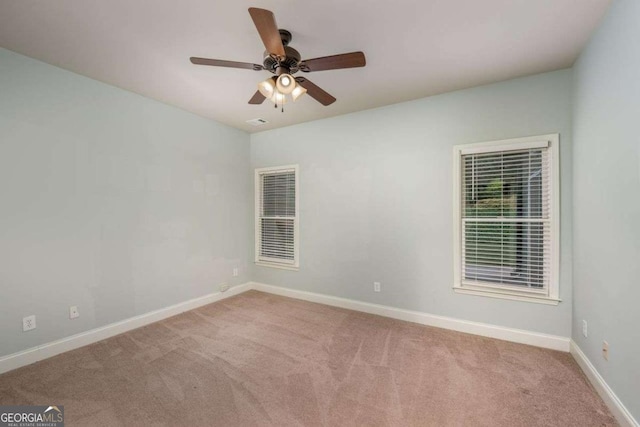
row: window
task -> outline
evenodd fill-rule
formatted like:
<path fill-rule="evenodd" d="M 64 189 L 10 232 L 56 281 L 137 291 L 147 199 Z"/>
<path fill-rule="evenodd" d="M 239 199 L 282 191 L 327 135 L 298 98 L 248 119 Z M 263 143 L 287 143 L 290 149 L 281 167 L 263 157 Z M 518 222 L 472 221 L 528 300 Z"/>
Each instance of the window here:
<path fill-rule="evenodd" d="M 295 269 L 299 266 L 298 245 L 299 224 L 298 203 L 298 166 L 285 166 L 280 167 L 256 169 L 255 174 L 256 207 L 255 238 L 256 245 L 255 262 L 260 265 L 290 269 Z"/>
<path fill-rule="evenodd" d="M 559 302 L 558 282 L 559 264 L 559 179 L 558 134 L 458 146 L 454 147 L 454 288 L 456 292 L 554 304 Z"/>

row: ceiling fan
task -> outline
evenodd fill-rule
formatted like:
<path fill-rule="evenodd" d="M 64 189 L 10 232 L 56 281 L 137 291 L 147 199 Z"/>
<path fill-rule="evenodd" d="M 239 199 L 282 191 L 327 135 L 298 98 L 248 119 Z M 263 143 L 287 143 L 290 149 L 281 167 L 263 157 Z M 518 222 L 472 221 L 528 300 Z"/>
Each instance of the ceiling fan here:
<path fill-rule="evenodd" d="M 268 98 L 278 106 L 287 102 L 287 95 L 291 95 L 294 101 L 306 93 L 325 106 L 329 105 L 336 101 L 334 97 L 304 77 L 292 77 L 299 71 L 306 73 L 317 71 L 362 67 L 366 65 L 365 57 L 363 52 L 354 52 L 303 60 L 298 51 L 288 45 L 293 37 L 289 31 L 282 29 L 278 29 L 274 14 L 268 10 L 257 8 L 249 8 L 249 13 L 266 48 L 262 65 L 258 64 L 194 57 L 189 58 L 193 64 L 246 69 L 257 71 L 266 70 L 275 75 L 258 84 L 258 89 L 249 101 L 249 104 L 262 104 L 264 100 Z"/>

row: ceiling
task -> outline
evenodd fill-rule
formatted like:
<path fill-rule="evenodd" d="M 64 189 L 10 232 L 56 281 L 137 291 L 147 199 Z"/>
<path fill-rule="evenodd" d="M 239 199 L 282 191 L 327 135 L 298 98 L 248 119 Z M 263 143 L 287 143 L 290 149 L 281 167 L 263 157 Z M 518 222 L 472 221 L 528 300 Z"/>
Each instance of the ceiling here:
<path fill-rule="evenodd" d="M 381 106 L 450 91 L 571 66 L 610 4 L 610 0 L 378 0 L 358 1 L 336 0 L 55 0 L 0 0 L 0 46 L 77 73 L 181 108 L 249 132 L 255 132 Z M 279 27 L 290 30 L 294 37 L 290 45 L 301 52 L 303 59 L 361 50 L 366 54 L 367 66 L 363 68 L 317 72 L 303 75 L 339 99 L 334 104 L 324 107 L 308 96 L 286 106 L 283 114 L 268 101 L 258 106 L 246 103 L 255 91 L 257 83 L 271 75 L 267 72 L 191 65 L 188 57 L 193 56 L 257 63 L 262 63 L 264 48 L 248 13 L 248 7 L 266 8 L 274 12 Z M 269 124 L 258 127 L 250 126 L 245 120 L 264 117 Z"/>

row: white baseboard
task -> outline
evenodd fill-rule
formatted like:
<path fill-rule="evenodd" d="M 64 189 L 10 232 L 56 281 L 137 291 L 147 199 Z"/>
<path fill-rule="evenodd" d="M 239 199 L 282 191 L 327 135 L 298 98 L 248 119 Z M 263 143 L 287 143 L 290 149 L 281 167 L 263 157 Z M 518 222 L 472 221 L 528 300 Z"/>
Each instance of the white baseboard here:
<path fill-rule="evenodd" d="M 620 400 L 576 343 L 571 339 L 570 351 L 574 358 L 598 393 L 615 417 L 622 426 L 636 427 L 640 427 L 638 423 Z"/>
<path fill-rule="evenodd" d="M 250 282 L 251 288 L 260 291 L 303 300 L 382 316 L 415 323 L 447 329 L 519 343 L 566 352 L 570 351 L 570 338 L 487 324 L 403 309 L 321 294 L 291 289 L 254 282 Z"/>
<path fill-rule="evenodd" d="M 251 289 L 249 282 L 241 285 L 234 286 L 225 292 L 219 292 L 210 294 L 137 316 L 51 342 L 0 358 L 0 374 L 72 350 L 91 344 L 96 342 L 179 314 L 241 293 Z"/>
<path fill-rule="evenodd" d="M 85 346 L 96 342 L 220 300 L 253 289 L 265 292 L 323 304 L 431 326 L 550 349 L 568 352 L 570 348 L 570 339 L 563 337 L 469 321 L 353 300 L 349 299 L 279 287 L 255 282 L 250 282 L 233 287 L 224 293 L 214 293 L 121 321 L 48 343 L 0 358 L 0 373 L 7 372 L 65 352 Z"/>

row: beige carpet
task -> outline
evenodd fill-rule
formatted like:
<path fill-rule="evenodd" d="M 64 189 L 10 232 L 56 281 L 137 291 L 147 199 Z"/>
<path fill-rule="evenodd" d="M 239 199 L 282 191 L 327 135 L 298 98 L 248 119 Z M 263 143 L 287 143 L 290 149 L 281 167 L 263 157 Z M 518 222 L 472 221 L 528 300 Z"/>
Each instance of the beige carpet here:
<path fill-rule="evenodd" d="M 600 426 L 617 424 L 569 354 L 468 335 L 251 291 L 0 376 L 0 404 L 64 404 L 67 425 L 108 426 L 160 425 L 201 426 L 304 426 Z"/>

